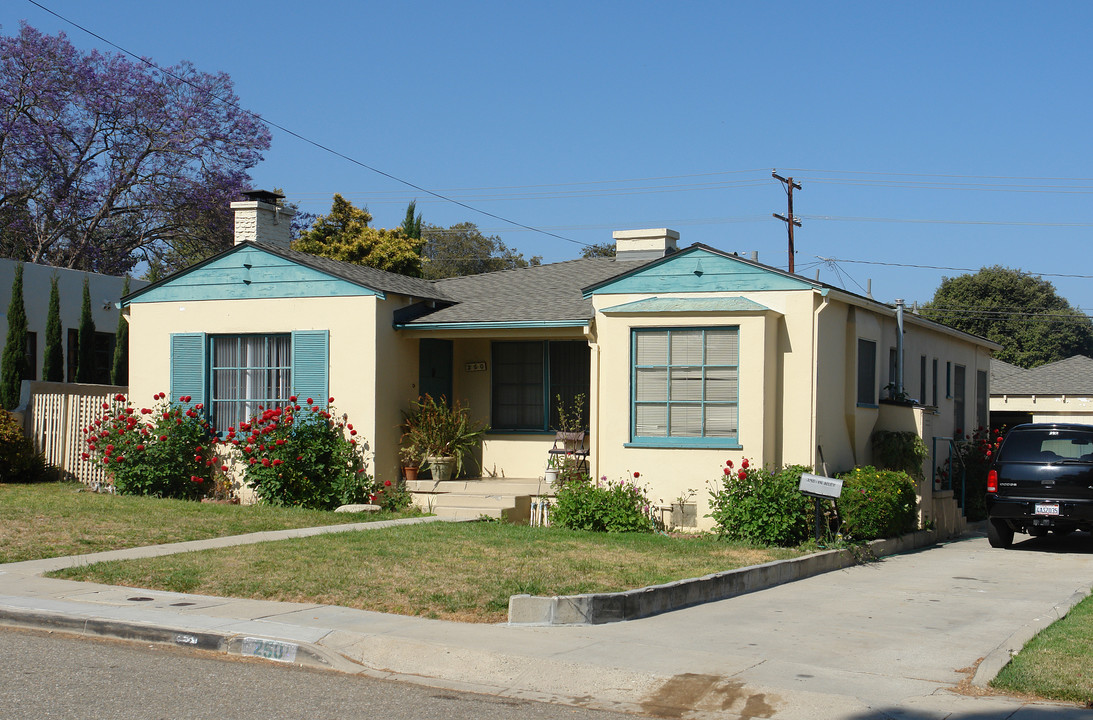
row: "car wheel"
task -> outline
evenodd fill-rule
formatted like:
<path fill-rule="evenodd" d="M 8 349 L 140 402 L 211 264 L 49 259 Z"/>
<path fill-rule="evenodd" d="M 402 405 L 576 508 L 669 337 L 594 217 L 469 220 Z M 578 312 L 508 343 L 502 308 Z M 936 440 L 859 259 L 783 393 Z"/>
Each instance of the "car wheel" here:
<path fill-rule="evenodd" d="M 1028 528 L 1027 532 L 1031 537 L 1037 538 L 1046 536 L 1048 532 L 1048 528 L 1040 526 L 1034 526 Z"/>
<path fill-rule="evenodd" d="M 1012 543 L 1014 531 L 1005 521 L 1001 520 L 991 519 L 988 523 L 988 539 L 989 543 L 992 548 L 1008 548 Z"/>

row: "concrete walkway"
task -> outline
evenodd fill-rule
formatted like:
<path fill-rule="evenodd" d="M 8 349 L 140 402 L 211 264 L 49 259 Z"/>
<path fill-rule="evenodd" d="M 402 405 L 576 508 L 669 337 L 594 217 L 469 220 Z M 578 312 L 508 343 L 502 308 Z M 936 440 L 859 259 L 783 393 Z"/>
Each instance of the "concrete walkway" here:
<path fill-rule="evenodd" d="M 904 719 L 1088 718 L 1091 711 L 1071 705 L 1023 702 L 1003 697 L 969 697 L 952 690 L 979 670 L 978 683 L 987 682 L 1022 643 L 1086 595 L 1093 584 L 1093 545 L 1085 535 L 1068 541 L 1027 540 L 1006 551 L 990 549 L 982 534 L 972 533 L 959 540 L 738 597 L 634 621 L 595 626 L 537 627 L 462 624 L 327 606 L 229 599 L 44 579 L 39 573 L 72 564 L 177 551 L 178 545 L 0 565 L 0 624 L 169 643 L 276 659 L 434 686 L 675 718 Z M 249 541 L 246 537 L 179 544 L 193 550 Z M 311 529 L 260 534 L 265 540 L 324 531 Z"/>

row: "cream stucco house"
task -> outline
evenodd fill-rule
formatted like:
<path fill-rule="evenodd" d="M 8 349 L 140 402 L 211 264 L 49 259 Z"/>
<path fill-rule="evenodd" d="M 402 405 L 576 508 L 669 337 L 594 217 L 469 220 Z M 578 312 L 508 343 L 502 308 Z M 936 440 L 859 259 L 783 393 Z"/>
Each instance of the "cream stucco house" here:
<path fill-rule="evenodd" d="M 292 395 L 334 400 L 371 444 L 379 478 L 396 475 L 400 414 L 421 392 L 458 398 L 492 428 L 482 450 L 481 466 L 488 476 L 540 478 L 554 437 L 554 397 L 587 396 L 591 474 L 616 479 L 637 470 L 653 499 L 667 502 L 695 488 L 699 519 L 708 511 L 706 485 L 719 478 L 726 459 L 771 465 L 799 462 L 831 475 L 871 461 L 870 437 L 876 429 L 912 429 L 926 437 L 950 435 L 986 417 L 991 343 L 870 299 L 702 245 L 677 249 L 678 234 L 670 230 L 616 232 L 617 255 L 429 282 L 311 256 L 288 249 L 288 220 L 270 198 L 258 195 L 236 207 L 237 243 L 233 249 L 128 296 L 122 302 L 131 324 L 131 391 L 136 401 L 162 390 L 203 402 L 220 428 L 236 421 L 248 401 Z"/>

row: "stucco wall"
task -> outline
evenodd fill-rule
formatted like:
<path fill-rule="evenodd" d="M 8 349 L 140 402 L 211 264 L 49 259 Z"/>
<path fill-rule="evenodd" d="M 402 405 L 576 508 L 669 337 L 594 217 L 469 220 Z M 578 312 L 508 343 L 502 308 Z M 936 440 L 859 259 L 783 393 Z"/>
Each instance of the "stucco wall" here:
<path fill-rule="evenodd" d="M 36 333 L 37 355 L 35 378 L 41 380 L 41 367 L 44 356 L 45 336 L 51 280 L 55 274 L 59 279 L 60 314 L 62 326 L 62 348 L 67 362 L 67 330 L 78 328 L 82 304 L 83 279 L 88 277 L 92 314 L 98 332 L 115 334 L 118 324 L 118 310 L 115 306 L 121 296 L 125 278 L 28 263 L 24 263 L 24 300 L 29 332 Z M 17 261 L 0 258 L 0 337 L 7 337 L 7 312 Z M 147 285 L 147 281 L 130 279 L 130 290 L 135 291 Z"/>

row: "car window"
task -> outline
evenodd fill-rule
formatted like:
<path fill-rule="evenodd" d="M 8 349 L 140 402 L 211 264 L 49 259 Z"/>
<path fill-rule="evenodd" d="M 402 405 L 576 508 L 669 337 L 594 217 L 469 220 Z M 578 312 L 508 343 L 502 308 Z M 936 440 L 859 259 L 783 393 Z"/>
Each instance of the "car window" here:
<path fill-rule="evenodd" d="M 1061 460 L 1079 460 L 1093 462 L 1093 432 L 1080 430 L 1062 429 L 1039 429 L 1011 432 L 1003 444 L 998 459 L 1003 462 L 1053 462 Z"/>

